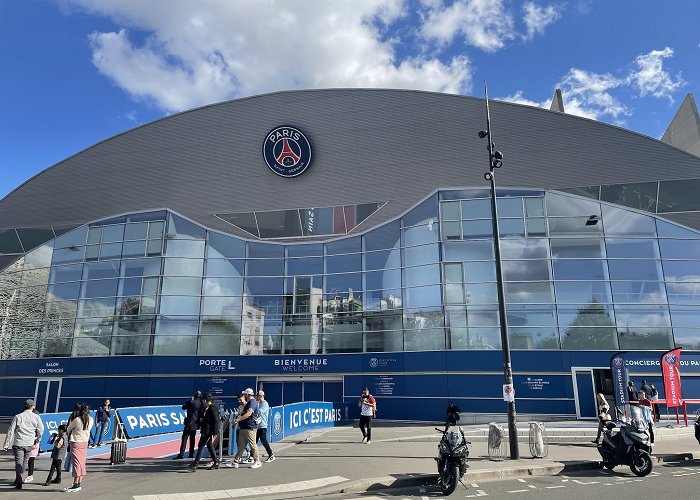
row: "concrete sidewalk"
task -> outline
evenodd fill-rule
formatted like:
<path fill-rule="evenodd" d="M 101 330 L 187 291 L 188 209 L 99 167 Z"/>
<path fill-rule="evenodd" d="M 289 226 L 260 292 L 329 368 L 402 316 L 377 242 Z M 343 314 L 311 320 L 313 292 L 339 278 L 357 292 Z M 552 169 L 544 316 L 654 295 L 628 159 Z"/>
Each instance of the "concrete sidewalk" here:
<path fill-rule="evenodd" d="M 325 432 L 318 432 L 273 445 L 278 460 L 254 471 L 242 465 L 240 469 L 222 468 L 218 471 L 198 470 L 195 474 L 183 468 L 187 461 L 165 460 L 128 460 L 126 464 L 110 467 L 105 461 L 93 460 L 88 461 L 89 473 L 84 482 L 84 494 L 103 499 L 182 500 L 206 498 L 242 498 L 254 496 L 269 498 L 296 498 L 321 494 L 362 491 L 435 482 L 437 442 L 428 438 L 439 435 L 432 426 L 422 425 L 374 428 L 374 439 L 370 445 L 362 444 L 360 430 L 350 427 L 341 427 Z M 548 457 L 541 459 L 523 458 L 517 461 L 505 460 L 496 462 L 488 459 L 486 441 L 469 438 L 472 442 L 466 483 L 529 475 L 550 475 L 569 470 L 598 467 L 599 456 L 594 444 L 582 442 L 550 445 Z M 696 440 L 685 428 L 657 431 L 659 438 L 653 454 L 669 459 L 678 459 L 700 448 Z M 27 498 L 47 498 L 47 493 L 56 494 L 60 488 L 41 486 L 46 475 L 47 461 L 40 461 L 35 483 L 27 484 L 22 492 L 16 492 L 8 486 L 0 487 L 3 495 L 9 499 L 12 493 Z M 549 423 L 550 433 L 577 432 L 592 440 L 596 429 L 592 423 L 570 426 L 563 422 L 556 425 Z M 8 485 L 13 479 L 11 455 L 3 454 L 0 463 L 0 477 Z M 486 425 L 465 426 L 465 433 L 477 436 L 484 432 Z M 520 441 L 521 457 L 529 456 L 527 441 Z M 71 478 L 65 477 L 62 486 L 68 486 Z"/>

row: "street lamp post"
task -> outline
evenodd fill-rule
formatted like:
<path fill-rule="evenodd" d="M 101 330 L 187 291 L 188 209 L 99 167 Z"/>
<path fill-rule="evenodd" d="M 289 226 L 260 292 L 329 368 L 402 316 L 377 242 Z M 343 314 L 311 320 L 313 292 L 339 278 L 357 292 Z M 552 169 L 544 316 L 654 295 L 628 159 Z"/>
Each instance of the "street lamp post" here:
<path fill-rule="evenodd" d="M 496 192 L 495 169 L 502 167 L 503 154 L 495 148 L 495 144 L 492 140 L 492 136 L 490 124 L 490 115 L 487 86 L 485 81 L 486 129 L 478 132 L 479 138 L 487 138 L 488 142 L 489 166 L 489 171 L 484 174 L 485 179 L 490 181 L 491 197 L 492 226 L 494 241 L 500 328 L 503 357 L 504 377 L 504 394 L 510 393 L 510 397 L 507 403 L 510 452 L 510 458 L 514 460 L 519 459 L 518 440 L 517 434 L 515 405 L 513 387 L 513 379 L 508 331 L 507 325 L 503 278 L 500 247 L 499 229 Z"/>

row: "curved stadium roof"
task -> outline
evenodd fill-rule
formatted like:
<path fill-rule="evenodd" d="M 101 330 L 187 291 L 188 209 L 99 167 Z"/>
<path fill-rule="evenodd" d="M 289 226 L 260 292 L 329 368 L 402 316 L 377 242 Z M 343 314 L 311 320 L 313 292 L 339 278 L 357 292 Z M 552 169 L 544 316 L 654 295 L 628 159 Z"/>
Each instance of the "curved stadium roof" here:
<path fill-rule="evenodd" d="M 483 176 L 487 163 L 485 142 L 476 136 L 485 124 L 484 101 L 471 97 L 402 90 L 313 90 L 276 93 L 220 103 L 171 116 L 107 139 L 39 173 L 0 201 L 0 228 L 77 225 L 123 213 L 168 208 L 210 228 L 245 237 L 251 236 L 218 218 L 214 214 L 383 202 L 390 202 L 355 231 L 361 231 L 395 218 L 439 187 L 487 186 Z M 552 189 L 603 184 L 700 178 L 700 158 L 651 138 L 595 121 L 543 109 L 491 101 L 491 116 L 495 143 L 505 154 L 504 168 L 498 171 L 498 185 Z M 313 163 L 303 175 L 290 179 L 277 176 L 266 167 L 261 151 L 267 132 L 280 125 L 298 126 L 313 143 Z M 700 228 L 700 213 L 683 214 L 676 219 L 690 227 Z"/>

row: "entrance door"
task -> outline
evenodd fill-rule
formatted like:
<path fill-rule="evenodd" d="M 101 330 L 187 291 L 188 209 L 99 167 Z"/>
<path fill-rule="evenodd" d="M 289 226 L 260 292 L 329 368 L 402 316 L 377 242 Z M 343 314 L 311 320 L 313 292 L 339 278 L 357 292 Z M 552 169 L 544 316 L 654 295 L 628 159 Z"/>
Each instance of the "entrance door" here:
<path fill-rule="evenodd" d="M 265 397 L 271 406 L 278 406 L 284 404 L 290 404 L 298 402 L 313 401 L 342 402 L 342 379 L 334 379 L 307 377 L 290 379 L 262 377 L 258 381 L 258 389 L 265 391 Z"/>
<path fill-rule="evenodd" d="M 593 419 L 597 418 L 597 409 L 594 377 L 592 368 L 572 368 L 572 373 L 574 385 L 574 392 L 577 415 L 578 419 Z"/>
<path fill-rule="evenodd" d="M 62 382 L 62 378 L 47 378 L 45 379 L 38 379 L 36 386 L 34 400 L 36 403 L 36 408 L 39 413 L 54 413 L 58 411 Z"/>

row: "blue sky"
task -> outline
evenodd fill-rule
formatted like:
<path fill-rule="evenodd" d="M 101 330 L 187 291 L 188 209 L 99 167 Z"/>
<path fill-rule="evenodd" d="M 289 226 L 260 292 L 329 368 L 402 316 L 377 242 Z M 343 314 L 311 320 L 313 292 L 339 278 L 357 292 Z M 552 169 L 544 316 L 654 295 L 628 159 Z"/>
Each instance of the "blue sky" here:
<path fill-rule="evenodd" d="M 700 83 L 700 2 L 694 0 L 667 2 L 640 0 L 571 0 L 564 2 L 540 0 L 248 0 L 0 0 L 0 198 L 40 171 L 100 141 L 131 128 L 186 109 L 228 99 L 274 91 L 304 88 L 361 87 L 408 88 L 482 96 L 482 82 L 487 79 L 491 97 L 548 107 L 555 87 L 563 88 L 566 111 L 660 138 L 687 92 L 698 94 Z"/>

